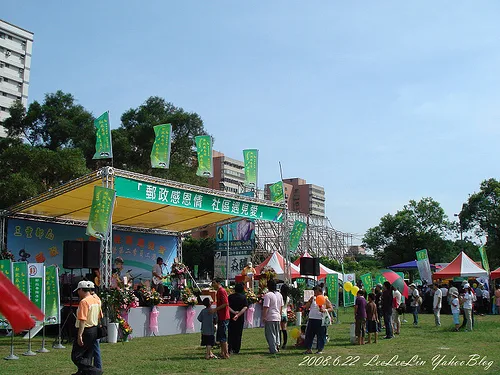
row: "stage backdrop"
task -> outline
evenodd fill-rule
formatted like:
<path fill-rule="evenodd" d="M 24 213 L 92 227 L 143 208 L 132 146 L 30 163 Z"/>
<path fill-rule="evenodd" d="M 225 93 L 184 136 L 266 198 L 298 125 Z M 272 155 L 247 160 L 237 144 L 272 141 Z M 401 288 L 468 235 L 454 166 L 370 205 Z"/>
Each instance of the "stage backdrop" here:
<path fill-rule="evenodd" d="M 27 261 L 31 263 L 45 263 L 46 266 L 53 265 L 59 266 L 61 270 L 60 275 L 64 272 L 62 267 L 63 259 L 63 240 L 96 240 L 95 238 L 87 236 L 85 227 L 74 226 L 43 222 L 13 219 L 8 219 L 7 249 L 14 254 L 16 261 Z M 169 270 L 177 252 L 177 237 L 119 231 L 113 231 L 113 260 L 118 256 L 124 258 L 124 272 L 131 270 L 132 276 L 138 276 L 143 279 L 151 279 L 151 272 L 158 256 L 162 257 L 167 264 Z M 75 270 L 75 275 L 79 275 L 80 270 Z M 89 270 L 83 270 L 84 275 Z"/>

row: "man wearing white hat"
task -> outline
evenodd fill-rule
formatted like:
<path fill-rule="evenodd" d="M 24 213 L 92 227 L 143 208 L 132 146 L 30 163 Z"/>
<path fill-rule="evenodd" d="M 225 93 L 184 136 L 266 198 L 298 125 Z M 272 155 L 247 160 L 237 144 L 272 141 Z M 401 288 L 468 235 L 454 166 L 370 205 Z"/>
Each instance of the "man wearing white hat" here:
<path fill-rule="evenodd" d="M 90 281 L 81 280 L 74 292 L 78 292 L 79 297 L 81 298 L 77 311 L 77 319 L 75 326 L 78 330 L 78 332 L 72 348 L 71 358 L 74 364 L 78 367 L 78 371 L 73 375 L 102 374 L 102 371 L 92 365 L 93 356 L 94 352 L 93 348 L 98 335 L 97 332 L 97 327 L 102 314 L 100 301 L 92 296 L 91 292 L 94 288 L 94 284 Z"/>

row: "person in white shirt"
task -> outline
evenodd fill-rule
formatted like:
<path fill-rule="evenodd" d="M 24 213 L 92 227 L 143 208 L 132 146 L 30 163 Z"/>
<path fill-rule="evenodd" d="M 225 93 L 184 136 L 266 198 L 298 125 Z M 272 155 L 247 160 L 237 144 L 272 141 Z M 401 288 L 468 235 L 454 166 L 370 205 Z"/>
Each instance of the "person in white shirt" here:
<path fill-rule="evenodd" d="M 414 320 L 413 325 L 418 325 L 418 312 L 420 303 L 419 302 L 419 296 L 420 298 L 419 292 L 414 283 L 410 284 L 410 293 L 411 297 L 412 297 L 410 306 L 411 306 L 412 311 Z"/>
<path fill-rule="evenodd" d="M 459 321 L 460 313 L 460 303 L 458 297 L 458 291 L 455 292 L 455 291 L 450 294 L 451 299 L 450 302 L 451 310 L 453 317 L 453 322 L 455 325 L 455 331 L 459 332 L 460 324 L 460 319 Z"/>
<path fill-rule="evenodd" d="M 159 256 L 156 263 L 153 267 L 152 272 L 152 287 L 163 297 L 164 291 L 163 280 L 166 278 L 163 276 L 163 272 L 162 268 L 163 264 L 163 259 Z"/>
<path fill-rule="evenodd" d="M 490 313 L 490 294 L 487 286 L 486 289 L 485 287 L 482 294 L 483 298 L 483 304 L 485 313 L 488 314 Z"/>
<path fill-rule="evenodd" d="M 280 326 L 283 304 L 283 299 L 281 294 L 277 292 L 276 282 L 273 280 L 269 280 L 267 284 L 269 291 L 264 297 L 263 304 L 262 319 L 265 326 L 265 335 L 269 348 L 270 353 L 274 354 L 278 352 L 280 347 Z"/>
<path fill-rule="evenodd" d="M 472 295 L 470 290 L 470 286 L 467 282 L 464 286 L 464 288 L 465 292 L 462 298 L 463 302 L 463 307 L 465 315 L 466 321 L 466 331 L 472 331 Z"/>
<path fill-rule="evenodd" d="M 440 318 L 440 313 L 442 305 L 442 301 L 443 295 L 442 297 L 442 292 L 437 283 L 434 283 L 433 287 L 434 291 L 433 304 L 433 310 L 435 318 L 435 322 L 436 326 L 440 326 L 441 325 Z"/>
<path fill-rule="evenodd" d="M 400 332 L 401 322 L 399 314 L 397 311 L 401 303 L 402 296 L 398 289 L 397 289 L 393 286 L 392 285 L 393 297 L 393 305 L 392 314 L 393 330 L 394 334 L 398 334 L 399 336 Z"/>

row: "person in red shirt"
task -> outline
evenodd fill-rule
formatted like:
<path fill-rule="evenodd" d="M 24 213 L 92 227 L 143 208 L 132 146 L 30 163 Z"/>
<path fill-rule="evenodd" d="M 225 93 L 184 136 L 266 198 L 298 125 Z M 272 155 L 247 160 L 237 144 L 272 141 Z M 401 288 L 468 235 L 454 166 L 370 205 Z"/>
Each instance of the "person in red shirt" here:
<path fill-rule="evenodd" d="M 217 290 L 216 300 L 216 308 L 211 308 L 211 313 L 217 312 L 218 319 L 218 323 L 216 337 L 216 341 L 220 342 L 221 348 L 221 358 L 227 359 L 229 356 L 227 338 L 227 333 L 230 316 L 230 313 L 228 301 L 228 295 L 226 291 L 222 286 L 222 278 L 215 278 L 212 282 L 212 287 Z"/>

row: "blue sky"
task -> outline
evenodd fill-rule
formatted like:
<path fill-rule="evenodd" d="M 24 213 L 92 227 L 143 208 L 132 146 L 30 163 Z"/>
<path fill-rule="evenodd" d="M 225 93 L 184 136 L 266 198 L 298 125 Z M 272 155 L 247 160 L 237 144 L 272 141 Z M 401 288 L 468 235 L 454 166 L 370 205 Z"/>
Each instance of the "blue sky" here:
<path fill-rule="evenodd" d="M 83 106 L 97 115 L 110 109 L 112 126 L 117 128 L 122 112 L 140 105 L 148 96 L 157 95 L 201 116 L 207 129 L 215 138 L 215 148 L 234 158 L 242 159 L 243 148 L 260 149 L 259 186 L 279 179 L 279 161 L 283 163 L 284 177 L 301 177 L 312 183 L 325 186 L 327 214 L 336 229 L 361 235 L 387 213 L 394 213 L 410 200 L 430 196 L 439 201 L 451 219 L 485 178 L 497 177 L 498 141 L 500 134 L 500 1 L 432 1 L 407 2 L 399 1 L 253 1 L 94 1 L 78 2 L 26 1 L 2 4 L 1 18 L 35 33 L 29 100 L 42 100 L 45 93 L 60 89 L 73 94 Z"/>

